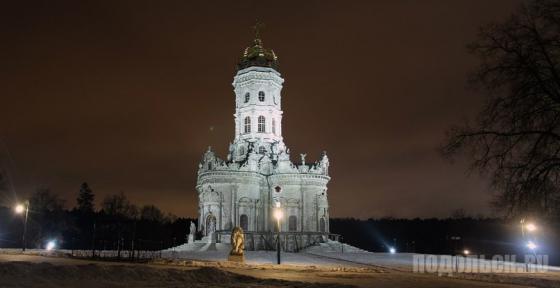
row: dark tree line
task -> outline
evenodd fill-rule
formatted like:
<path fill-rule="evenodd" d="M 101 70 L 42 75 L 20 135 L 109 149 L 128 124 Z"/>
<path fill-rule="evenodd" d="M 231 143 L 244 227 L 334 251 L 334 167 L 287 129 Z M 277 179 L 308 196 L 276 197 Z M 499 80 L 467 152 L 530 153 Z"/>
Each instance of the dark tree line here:
<path fill-rule="evenodd" d="M 525 246 L 525 242 L 518 222 L 504 219 L 488 218 L 472 218 L 464 215 L 459 218 L 435 219 L 398 219 L 388 218 L 363 220 L 350 218 L 330 220 L 330 232 L 342 235 L 344 242 L 360 248 L 375 252 L 388 252 L 390 246 L 400 252 L 440 254 L 450 255 L 461 254 L 466 248 L 472 255 L 485 255 L 490 258 L 494 255 L 517 255 L 519 260 L 523 260 L 523 255 L 530 253 Z M 560 245 L 560 221 L 551 221 L 544 223 L 540 223 L 538 234 L 539 247 L 538 254 L 547 254 L 551 265 L 560 265 L 560 253 L 558 249 Z"/>
<path fill-rule="evenodd" d="M 451 128 L 448 132 L 448 138 L 442 149 L 444 156 L 454 156 L 460 152 L 464 152 L 471 158 L 472 168 L 490 176 L 497 193 L 494 204 L 508 216 L 558 218 L 560 214 L 560 66 L 560 2 L 551 0 L 535 0 L 525 4 L 505 22 L 482 27 L 477 40 L 469 46 L 469 51 L 481 61 L 471 78 L 472 87 L 479 89 L 487 96 L 483 109 L 476 119 L 463 125 Z"/>
<path fill-rule="evenodd" d="M 76 205 L 72 210 L 64 209 L 64 201 L 46 188 L 37 189 L 31 196 L 29 200 L 29 209 L 28 228 L 26 236 L 28 248 L 43 248 L 47 241 L 55 240 L 61 248 L 73 249 L 120 250 L 157 250 L 180 244 L 185 242 L 189 224 L 192 219 L 179 218 L 173 215 L 162 212 L 158 207 L 151 205 L 137 206 L 130 202 L 124 193 L 106 196 L 101 202 L 99 209 L 95 208 L 95 194 L 87 183 L 83 183 L 80 187 L 76 200 Z M 13 213 L 13 207 L 0 207 L 0 247 L 21 247 L 21 239 L 24 216 Z"/>
<path fill-rule="evenodd" d="M 180 218 L 165 213 L 153 205 L 136 206 L 128 200 L 124 193 L 107 196 L 102 200 L 98 209 L 94 206 L 95 195 L 92 189 L 84 182 L 77 193 L 76 206 L 69 210 L 64 208 L 64 203 L 56 194 L 45 188 L 38 189 L 30 198 L 30 212 L 27 238 L 29 248 L 43 248 L 47 241 L 55 239 L 60 247 L 65 249 L 104 250 L 157 250 L 170 247 L 184 243 L 190 219 Z M 343 242 L 369 251 L 386 252 L 389 247 L 395 247 L 399 252 L 447 254 L 458 254 L 465 248 L 477 254 L 493 255 L 498 254 L 512 254 L 523 255 L 526 251 L 518 222 L 501 219 L 479 218 L 471 218 L 463 211 L 456 211 L 450 219 L 370 219 L 366 220 L 350 219 L 331 219 L 330 225 L 331 233 L 341 234 Z M 14 213 L 13 207 L 0 207 L 0 247 L 21 247 L 21 235 L 23 227 L 23 217 Z M 560 257 L 556 248 L 560 246 L 559 221 L 539 222 L 539 253 L 548 254 L 552 263 Z"/>

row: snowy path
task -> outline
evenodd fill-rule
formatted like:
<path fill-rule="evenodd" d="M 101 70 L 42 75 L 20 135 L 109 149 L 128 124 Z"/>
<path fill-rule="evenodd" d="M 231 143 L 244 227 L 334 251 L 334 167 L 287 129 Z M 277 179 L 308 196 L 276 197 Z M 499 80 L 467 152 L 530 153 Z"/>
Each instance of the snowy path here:
<path fill-rule="evenodd" d="M 228 265 L 228 262 L 204 262 L 200 266 L 194 261 L 177 261 L 172 263 L 146 264 L 107 262 L 56 257 L 47 257 L 30 255 L 0 254 L 0 278 L 2 287 L 79 287 L 83 288 L 110 287 L 275 287 L 341 287 L 346 284 L 361 287 L 508 287 L 530 287 L 530 285 L 520 286 L 434 276 L 429 274 L 418 274 L 388 270 L 387 271 L 358 264 L 350 265 L 345 261 L 335 260 L 317 256 L 286 253 L 284 257 L 287 263 L 279 266 L 271 264 L 271 260 L 275 259 L 273 253 L 260 253 L 249 253 L 249 265 Z M 317 264 L 311 266 L 304 260 Z M 224 256 L 216 253 L 215 258 Z M 347 267 L 341 269 L 335 267 Z"/>

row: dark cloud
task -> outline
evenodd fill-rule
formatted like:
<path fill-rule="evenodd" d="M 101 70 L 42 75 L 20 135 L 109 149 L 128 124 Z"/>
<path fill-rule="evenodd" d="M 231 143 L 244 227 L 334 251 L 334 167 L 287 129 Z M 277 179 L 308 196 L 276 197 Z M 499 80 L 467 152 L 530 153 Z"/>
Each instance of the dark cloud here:
<path fill-rule="evenodd" d="M 11 174 L 17 194 L 24 197 L 39 186 L 48 186 L 68 199 L 68 205 L 72 205 L 81 182 L 88 181 L 100 199 L 105 195 L 123 191 L 137 203 L 153 203 L 177 215 L 196 216 L 196 168 L 202 153 L 210 144 L 224 155 L 233 134 L 234 97 L 231 85 L 237 59 L 252 39 L 251 27 L 257 18 L 266 24 L 262 40 L 279 55 L 282 74 L 286 80 L 283 98 L 285 141 L 294 153 L 307 152 L 310 158 L 317 158 L 322 150 L 328 150 L 332 163 L 330 191 L 331 214 L 336 217 L 402 216 L 407 217 L 448 216 L 453 209 L 464 208 L 472 213 L 487 213 L 489 194 L 485 181 L 476 175 L 466 176 L 466 163 L 460 161 L 453 165 L 439 158 L 436 149 L 447 127 L 475 114 L 483 97 L 465 89 L 466 74 L 477 62 L 466 53 L 465 44 L 475 39 L 477 28 L 482 24 L 503 19 L 517 6 L 517 1 L 442 1 L 201 1 L 42 1 L 3 3 L 0 9 L 0 137 L 6 145 L 0 145 L 3 165 Z M 11 202 L 12 194 L 1 198 Z"/>

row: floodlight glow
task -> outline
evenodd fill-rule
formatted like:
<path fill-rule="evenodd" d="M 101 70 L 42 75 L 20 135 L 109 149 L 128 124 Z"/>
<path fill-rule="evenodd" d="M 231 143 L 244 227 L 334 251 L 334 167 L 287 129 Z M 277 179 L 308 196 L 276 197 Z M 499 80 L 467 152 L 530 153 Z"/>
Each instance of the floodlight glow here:
<path fill-rule="evenodd" d="M 469 255 L 470 253 L 471 252 L 467 249 L 463 250 L 463 252 L 464 255 Z"/>
<path fill-rule="evenodd" d="M 389 251 L 391 254 L 395 254 L 396 253 L 396 249 L 392 247 L 391 248 L 390 246 Z"/>
<path fill-rule="evenodd" d="M 536 225 L 532 223 L 527 223 L 525 227 L 526 227 L 527 231 L 532 232 L 536 231 L 537 230 L 537 226 Z"/>
<path fill-rule="evenodd" d="M 56 244 L 54 240 L 52 240 L 48 242 L 46 246 L 46 250 L 49 251 L 51 251 L 55 249 L 56 248 Z"/>
<path fill-rule="evenodd" d="M 17 214 L 22 214 L 25 210 L 25 206 L 23 204 L 20 204 L 16 205 L 14 209 Z"/>
<path fill-rule="evenodd" d="M 278 221 L 283 218 L 283 213 L 281 209 L 280 208 L 276 208 L 274 211 L 274 218 Z"/>
<path fill-rule="evenodd" d="M 538 246 L 532 241 L 527 241 L 529 242 L 525 245 L 531 250 L 535 250 Z"/>

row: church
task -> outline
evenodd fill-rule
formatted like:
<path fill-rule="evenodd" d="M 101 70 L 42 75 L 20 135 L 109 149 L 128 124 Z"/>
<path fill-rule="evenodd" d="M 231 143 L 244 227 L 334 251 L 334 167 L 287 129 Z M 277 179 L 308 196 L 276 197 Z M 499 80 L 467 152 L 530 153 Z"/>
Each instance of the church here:
<path fill-rule="evenodd" d="M 283 113 L 281 103 L 282 97 L 281 93 L 284 80 L 279 72 L 277 56 L 273 50 L 264 48 L 263 43 L 257 34 L 251 45 L 245 49 L 237 65 L 237 71 L 232 83 L 235 96 L 235 137 L 229 145 L 229 151 L 225 159 L 220 157 L 209 147 L 203 156 L 198 168 L 197 184 L 196 188 L 199 198 L 197 230 L 207 239 L 219 242 L 226 239 L 233 227 L 239 226 L 252 241 L 253 250 L 265 244 L 258 242 L 277 230 L 277 223 L 272 214 L 273 209 L 278 208 L 282 210 L 283 217 L 280 222 L 280 232 L 286 235 L 291 235 L 295 241 L 305 242 L 318 235 L 326 238 L 329 232 L 329 210 L 327 185 L 329 181 L 329 159 L 324 151 L 316 162 L 306 162 L 306 154 L 297 155 L 299 162 L 292 162 L 290 150 L 284 142 L 282 135 L 282 125 Z"/>

